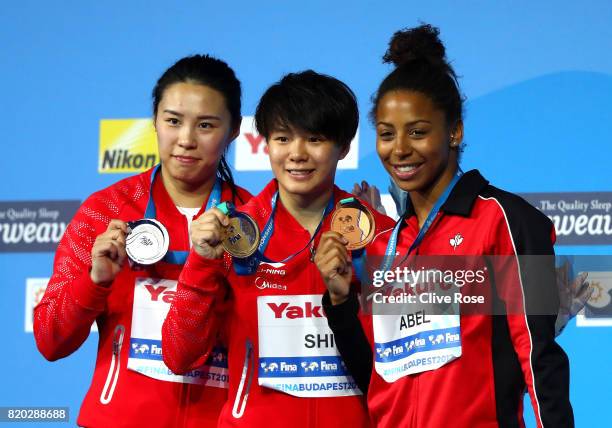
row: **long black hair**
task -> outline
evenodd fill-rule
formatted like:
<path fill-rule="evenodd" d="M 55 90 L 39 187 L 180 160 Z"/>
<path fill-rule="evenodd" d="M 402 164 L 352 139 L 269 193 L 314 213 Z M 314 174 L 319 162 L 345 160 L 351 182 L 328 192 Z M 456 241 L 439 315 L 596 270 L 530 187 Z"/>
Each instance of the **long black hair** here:
<path fill-rule="evenodd" d="M 223 95 L 228 110 L 231 116 L 233 130 L 240 126 L 241 114 L 241 83 L 237 78 L 234 71 L 223 61 L 208 55 L 195 55 L 182 58 L 164 72 L 157 82 L 152 92 L 154 117 L 157 113 L 158 107 L 165 90 L 170 86 L 176 83 L 195 83 L 210 87 Z M 232 173 L 224 154 L 221 158 L 217 170 L 217 175 L 230 186 L 234 203 L 237 198 L 243 202 L 238 194 Z"/>

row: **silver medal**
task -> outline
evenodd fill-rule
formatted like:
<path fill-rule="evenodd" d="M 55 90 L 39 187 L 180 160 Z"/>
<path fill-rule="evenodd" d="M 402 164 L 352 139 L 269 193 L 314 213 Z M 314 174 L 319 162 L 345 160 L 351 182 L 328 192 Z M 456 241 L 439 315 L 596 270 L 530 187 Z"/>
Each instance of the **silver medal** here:
<path fill-rule="evenodd" d="M 128 223 L 129 232 L 126 239 L 126 251 L 129 258 L 134 262 L 143 265 L 151 265 L 161 260 L 167 253 L 169 246 L 169 236 L 165 227 L 158 221 L 154 219 L 142 219 Z"/>

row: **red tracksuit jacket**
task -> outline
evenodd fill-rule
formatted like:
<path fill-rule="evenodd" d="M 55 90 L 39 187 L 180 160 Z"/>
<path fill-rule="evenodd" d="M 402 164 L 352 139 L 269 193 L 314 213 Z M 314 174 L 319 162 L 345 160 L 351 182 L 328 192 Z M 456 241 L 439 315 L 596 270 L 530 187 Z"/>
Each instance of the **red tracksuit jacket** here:
<path fill-rule="evenodd" d="M 164 361 L 176 372 L 183 372 L 202 362 L 215 336 L 210 319 L 215 316 L 214 309 L 223 301 L 219 296 L 220 290 L 226 290 L 230 295 L 228 316 L 222 322 L 227 328 L 230 381 L 228 401 L 222 410 L 219 422 L 220 427 L 291 427 L 296 428 L 319 427 L 368 427 L 369 423 L 364 399 L 351 377 L 343 376 L 344 364 L 335 351 L 334 341 L 321 308 L 321 295 L 326 288 L 312 258 L 312 250 L 318 243 L 319 233 L 312 245 L 289 261 L 277 264 L 261 263 L 255 274 L 242 276 L 236 274 L 229 258 L 214 260 L 204 259 L 192 251 L 179 279 L 178 292 L 163 327 Z M 310 241 L 310 235 L 278 202 L 273 231 L 265 255 L 273 260 L 281 260 L 303 248 Z M 271 213 L 271 199 L 278 186 L 273 180 L 261 193 L 239 209 L 253 217 L 262 230 Z M 376 225 L 379 230 L 389 228 L 392 220 L 376 213 Z M 351 195 L 334 188 L 334 202 Z M 329 230 L 331 215 L 327 215 L 320 231 Z"/>
<path fill-rule="evenodd" d="M 99 334 L 98 354 L 91 384 L 79 413 L 78 425 L 89 427 L 214 427 L 221 408 L 227 397 L 227 389 L 196 384 L 158 380 L 127 368 L 128 358 L 142 355 L 146 347 L 129 341 L 132 328 L 135 285 L 138 278 L 144 281 L 142 290 L 149 290 L 150 304 L 168 306 L 176 292 L 166 287 L 169 283 L 151 281 L 147 284 L 151 278 L 176 280 L 183 266 L 159 262 L 145 270 L 135 271 L 126 263 L 109 288 L 95 285 L 90 279 L 91 251 L 95 238 L 105 231 L 111 219 L 136 220 L 143 217 L 150 192 L 151 169 L 144 173 L 123 180 L 90 196 L 82 205 L 69 225 L 57 249 L 53 273 L 43 298 L 34 313 L 34 334 L 39 351 L 50 361 L 67 356 L 79 348 L 88 336 L 93 322 L 97 323 Z M 177 209 L 167 193 L 159 176 L 152 187 L 158 220 L 167 227 L 170 239 L 170 250 L 188 251 L 190 239 L 186 219 Z M 191 377 L 207 382 L 209 374 L 206 368 L 190 373 Z M 231 189 L 223 182 L 222 199 L 231 199 Z M 250 198 L 249 193 L 239 188 L 238 194 L 244 202 Z M 219 379 L 210 379 L 212 384 L 220 385 Z M 146 313 L 142 322 L 147 323 Z"/>
<path fill-rule="evenodd" d="M 569 366 L 567 356 L 556 342 L 554 329 L 558 300 L 553 264 L 544 277 L 537 278 L 517 269 L 509 273 L 516 276 L 512 290 L 504 289 L 500 277 L 490 280 L 486 294 L 497 302 L 509 305 L 509 299 L 518 298 L 516 302 L 529 308 L 536 299 L 545 299 L 551 309 L 546 315 L 532 310 L 521 314 L 514 310 L 506 315 L 460 314 L 461 356 L 436 369 L 406 375 L 392 382 L 386 382 L 372 365 L 379 351 L 366 342 L 363 328 L 371 343 L 374 337 L 372 317 L 361 323 L 357 316 L 359 307 L 355 293 L 345 304 L 331 306 L 327 295 L 323 300 L 329 323 L 336 336 L 343 357 L 359 384 L 367 384 L 369 375 L 368 408 L 375 427 L 394 428 L 487 427 L 523 427 L 523 394 L 529 391 L 538 427 L 572 427 L 574 423 L 569 396 Z M 476 170 L 464 174 L 451 193 L 416 251 L 420 255 L 500 255 L 516 261 L 516 255 L 553 255 L 554 229 L 548 218 L 517 196 L 492 187 Z M 409 206 L 396 250 L 403 256 L 418 235 L 418 222 L 413 210 Z M 382 235 L 367 249 L 368 257 L 384 254 L 390 233 Z"/>

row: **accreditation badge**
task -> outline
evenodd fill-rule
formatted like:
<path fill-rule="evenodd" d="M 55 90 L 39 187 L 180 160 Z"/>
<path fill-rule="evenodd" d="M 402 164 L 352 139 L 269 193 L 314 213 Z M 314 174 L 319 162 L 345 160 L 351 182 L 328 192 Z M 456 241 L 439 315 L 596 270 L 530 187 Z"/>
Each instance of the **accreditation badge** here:
<path fill-rule="evenodd" d="M 373 315 L 374 349 L 375 353 L 374 357 L 375 371 L 386 381 L 391 383 L 407 375 L 413 374 L 436 369 L 460 357 L 462 353 L 460 331 L 460 315 L 427 315 L 423 310 L 400 315 Z"/>
<path fill-rule="evenodd" d="M 223 388 L 228 388 L 228 370 L 227 351 L 218 347 L 212 350 L 211 356 L 205 364 L 183 375 L 174 374 L 163 362 L 161 335 L 163 323 L 167 315 L 172 301 L 176 293 L 177 281 L 166 279 L 157 279 L 138 277 L 135 282 L 128 369 L 138 372 L 146 376 L 159 380 L 173 382 L 197 384 Z"/>
<path fill-rule="evenodd" d="M 259 296 L 257 300 L 259 339 L 258 381 L 259 385 L 299 397 L 333 397 L 361 395 L 360 391 L 350 375 L 335 345 L 334 336 L 328 326 L 321 302 L 322 295 L 287 295 Z"/>

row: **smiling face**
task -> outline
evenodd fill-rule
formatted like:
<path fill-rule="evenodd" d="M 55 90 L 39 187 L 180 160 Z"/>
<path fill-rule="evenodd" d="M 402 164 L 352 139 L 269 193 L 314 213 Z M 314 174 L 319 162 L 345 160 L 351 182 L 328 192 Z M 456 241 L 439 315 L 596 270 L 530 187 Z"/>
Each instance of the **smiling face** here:
<path fill-rule="evenodd" d="M 302 200 L 311 198 L 315 200 L 322 194 L 327 193 L 332 189 L 338 161 L 346 155 L 348 148 L 342 149 L 338 144 L 319 135 L 314 135 L 289 128 L 287 129 L 275 129 L 268 138 L 268 148 L 271 167 L 275 177 L 278 181 L 281 197 L 297 197 Z"/>
<path fill-rule="evenodd" d="M 445 113 L 436 107 L 429 97 L 419 92 L 403 90 L 387 92 L 379 101 L 376 112 L 377 152 L 385 168 L 402 190 L 419 193 L 426 196 L 432 195 L 437 198 L 451 180 L 457 168 L 457 149 L 463 137 L 463 126 L 461 121 L 451 131 L 447 123 Z"/>
<path fill-rule="evenodd" d="M 157 109 L 155 120 L 159 152 L 162 165 L 162 173 L 170 179 L 192 186 L 200 186 L 214 178 L 219 161 L 228 144 L 235 136 L 237 130 L 232 129 L 232 119 L 223 96 L 220 92 L 200 84 L 182 82 L 173 84 L 166 88 Z"/>

